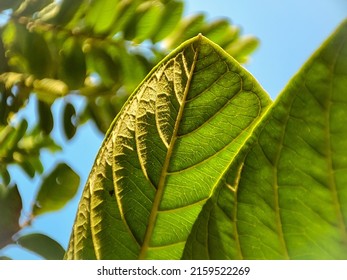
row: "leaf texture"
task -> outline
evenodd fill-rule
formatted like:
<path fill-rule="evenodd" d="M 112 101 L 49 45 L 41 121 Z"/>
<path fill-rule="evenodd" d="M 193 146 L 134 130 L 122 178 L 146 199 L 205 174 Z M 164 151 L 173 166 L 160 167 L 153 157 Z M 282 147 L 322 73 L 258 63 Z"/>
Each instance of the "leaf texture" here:
<path fill-rule="evenodd" d="M 221 181 L 214 195 L 209 199 L 195 224 L 186 246 L 183 258 L 192 259 L 198 258 L 211 259 L 347 259 L 347 178 L 346 174 L 347 162 L 347 127 L 343 124 L 347 118 L 347 21 L 332 35 L 293 78 L 256 128 L 239 155 Z"/>
<path fill-rule="evenodd" d="M 251 75 L 217 45 L 200 35 L 183 44 L 160 63 L 145 79 L 129 99 L 111 126 L 96 159 L 82 197 L 66 257 L 68 259 L 177 259 L 181 258 L 190 231 L 204 204 L 220 181 L 223 174 L 249 135 L 255 124 L 271 102 L 267 95 Z"/>

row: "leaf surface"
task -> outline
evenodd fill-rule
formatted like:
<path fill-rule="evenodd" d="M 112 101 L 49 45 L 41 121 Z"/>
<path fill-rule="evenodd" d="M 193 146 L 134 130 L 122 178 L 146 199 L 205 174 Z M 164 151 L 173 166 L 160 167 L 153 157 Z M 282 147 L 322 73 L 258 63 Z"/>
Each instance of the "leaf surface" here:
<path fill-rule="evenodd" d="M 0 211 L 1 215 L 0 224 L 0 249 L 8 244 L 12 243 L 12 237 L 20 228 L 19 223 L 19 219 L 22 208 L 22 201 L 20 195 L 18 191 L 17 186 L 11 187 L 5 187 L 0 183 Z"/>
<path fill-rule="evenodd" d="M 213 195 L 206 204 L 195 224 L 187 243 L 183 257 L 193 259 L 347 259 L 347 175 L 347 128 L 345 124 L 347 117 L 347 21 L 341 26 L 322 46 L 293 78 L 256 128 L 236 160 L 231 166 Z"/>
<path fill-rule="evenodd" d="M 44 179 L 40 187 L 36 198 L 36 202 L 33 208 L 33 215 L 38 215 L 43 214 L 49 212 L 58 210 L 65 206 L 75 195 L 78 189 L 79 184 L 80 180 L 79 176 L 65 163 L 59 163 L 51 173 L 46 177 Z"/>
<path fill-rule="evenodd" d="M 204 37 L 200 35 L 183 44 L 160 63 L 145 79 L 126 103 L 110 128 L 97 157 L 84 190 L 66 256 L 69 259 L 180 259 L 186 240 L 196 218 L 226 169 L 248 136 L 254 125 L 271 102 L 266 94 L 251 75 L 232 58 L 216 45 Z"/>
<path fill-rule="evenodd" d="M 43 234 L 37 233 L 31 233 L 33 234 L 28 234 L 20 237 L 16 240 L 19 245 L 31 251 L 40 255 L 48 260 L 59 260 L 63 259 L 64 253 L 65 252 L 62 246 L 58 242 L 47 236 Z"/>

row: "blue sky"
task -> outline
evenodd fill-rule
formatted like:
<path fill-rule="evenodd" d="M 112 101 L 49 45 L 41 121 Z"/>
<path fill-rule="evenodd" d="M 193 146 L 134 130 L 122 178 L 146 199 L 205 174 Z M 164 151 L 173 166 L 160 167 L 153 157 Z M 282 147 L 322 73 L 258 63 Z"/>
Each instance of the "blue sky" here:
<path fill-rule="evenodd" d="M 241 27 L 243 34 L 252 34 L 259 38 L 261 43 L 256 52 L 252 55 L 251 60 L 245 67 L 250 71 L 270 95 L 274 99 L 293 75 L 298 71 L 301 66 L 347 15 L 347 4 L 345 0 L 286 0 L 282 1 L 274 0 L 215 0 L 211 1 L 187 0 L 185 10 L 186 15 L 204 11 L 208 19 L 228 18 L 235 24 Z M 57 127 L 54 132 L 60 143 L 64 145 L 64 152 L 53 157 L 47 153 L 42 154 L 47 170 L 58 161 L 67 161 L 81 176 L 81 186 L 84 185 L 103 137 L 98 133 L 93 125 L 89 123 L 83 126 L 73 140 L 64 144 L 61 136 L 61 128 Z M 44 233 L 58 241 L 66 248 L 82 188 L 74 200 L 64 209 L 57 213 L 44 215 L 33 222 L 30 232 L 39 232 Z M 25 198 L 24 205 L 24 214 L 29 212 L 31 202 L 36 192 L 35 188 L 40 182 L 38 178 L 31 180 L 12 169 L 20 183 L 20 191 Z M 38 259 L 39 257 L 14 247 L 10 247 L 0 252 L 16 259 Z M 27 110 L 24 114 L 33 124 L 37 118 L 32 114 L 32 110 Z M 59 104 L 56 104 L 55 114 L 59 115 Z"/>

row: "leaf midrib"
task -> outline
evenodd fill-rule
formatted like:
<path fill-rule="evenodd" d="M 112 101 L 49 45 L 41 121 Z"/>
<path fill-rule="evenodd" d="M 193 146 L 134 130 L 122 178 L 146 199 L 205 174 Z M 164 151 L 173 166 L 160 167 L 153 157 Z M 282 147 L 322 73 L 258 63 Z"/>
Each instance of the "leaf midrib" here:
<path fill-rule="evenodd" d="M 180 123 L 182 119 L 185 106 L 185 102 L 187 97 L 195 68 L 202 36 L 200 34 L 197 38 L 197 46 L 194 52 L 195 52 L 192 65 L 189 74 L 185 88 L 182 100 L 182 104 L 179 109 L 175 123 L 174 128 L 169 146 L 166 155 L 157 188 L 150 215 L 148 221 L 148 225 L 145 234 L 144 240 L 142 245 L 140 251 L 138 259 L 145 259 L 149 246 L 150 241 L 152 236 L 160 205 L 164 191 L 165 186 L 166 178 L 168 174 L 168 169 L 173 150 L 177 136 Z"/>

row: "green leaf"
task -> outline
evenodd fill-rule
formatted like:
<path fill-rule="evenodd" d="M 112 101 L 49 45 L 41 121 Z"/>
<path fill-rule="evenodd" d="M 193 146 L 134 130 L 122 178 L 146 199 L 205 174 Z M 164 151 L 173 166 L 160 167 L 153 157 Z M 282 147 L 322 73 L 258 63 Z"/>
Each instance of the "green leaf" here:
<path fill-rule="evenodd" d="M 112 28 L 117 17 L 119 12 L 120 0 L 93 0 L 91 2 L 85 18 L 86 23 L 88 27 L 91 27 L 96 34 L 103 34 L 108 32 Z M 133 2 L 131 1 L 120 1 L 123 2 Z"/>
<path fill-rule="evenodd" d="M 35 92 L 40 100 L 47 103 L 52 103 L 58 98 L 64 96 L 69 93 L 69 89 L 68 86 L 62 81 L 53 79 L 45 78 L 41 80 L 34 80 L 32 85 Z"/>
<path fill-rule="evenodd" d="M 66 25 L 73 19 L 81 5 L 86 1 L 84 0 L 72 0 L 74 1 L 68 0 L 63 0 L 59 5 L 59 9 L 56 14 L 49 22 L 53 24 L 62 25 Z"/>
<path fill-rule="evenodd" d="M 206 17 L 202 14 L 197 14 L 183 19 L 180 23 L 176 28 L 170 37 L 166 39 L 166 44 L 169 48 L 173 48 L 192 37 L 197 35 L 201 31 L 204 24 L 205 18 Z"/>
<path fill-rule="evenodd" d="M 75 195 L 78 189 L 80 178 L 69 166 L 64 163 L 59 163 L 55 168 L 48 176 L 44 178 L 37 195 L 35 204 L 33 207 L 33 215 L 35 216 L 43 214 L 49 212 L 56 211 L 60 209 L 66 205 Z"/>
<path fill-rule="evenodd" d="M 71 89 L 77 89 L 83 86 L 86 76 L 86 66 L 85 55 L 82 50 L 82 46 L 80 41 L 74 38 L 68 38 L 63 45 L 60 53 L 61 59 L 61 67 L 59 73 L 61 78 L 67 85 Z"/>
<path fill-rule="evenodd" d="M 39 124 L 43 132 L 47 135 L 52 131 L 54 125 L 53 116 L 51 109 L 51 106 L 45 102 L 38 100 L 37 108 L 38 112 L 39 120 Z"/>
<path fill-rule="evenodd" d="M 36 12 L 42 9 L 46 6 L 50 4 L 54 0 L 34 0 L 36 1 L 28 0 L 24 0 L 26 1 L 22 1 L 21 5 L 19 7 L 15 12 L 14 14 L 19 17 L 20 16 L 31 16 Z"/>
<path fill-rule="evenodd" d="M 19 6 L 22 0 L 2 0 L 0 3 L 0 12 L 7 9 L 16 9 L 17 6 Z"/>
<path fill-rule="evenodd" d="M 247 71 L 221 49 L 203 36 L 198 36 L 186 42 L 161 62 L 145 79 L 129 99 L 111 126 L 101 147 L 83 193 L 66 258 L 73 259 L 180 259 L 193 224 L 206 201 L 220 180 L 221 176 L 246 140 L 255 124 L 271 102 L 267 95 Z"/>
<path fill-rule="evenodd" d="M 164 6 L 164 10 L 161 14 L 160 17 L 160 21 L 161 22 L 157 23 L 156 29 L 153 33 L 152 37 L 152 41 L 155 43 L 160 41 L 162 40 L 167 36 L 171 34 L 177 25 L 180 21 L 182 17 L 183 11 L 183 4 L 181 1 L 177 1 L 171 0 L 173 1 L 168 1 Z"/>
<path fill-rule="evenodd" d="M 59 260 L 63 259 L 65 251 L 61 245 L 56 241 L 49 237 L 43 234 L 37 233 L 34 233 L 26 235 L 20 237 L 16 240 L 19 245 L 33 252 L 38 254 L 48 260 Z"/>
<path fill-rule="evenodd" d="M 293 78 L 264 117 L 231 167 L 224 177 L 212 198 L 208 201 L 195 224 L 187 243 L 184 258 L 265 259 L 347 259 L 347 178 L 346 174 L 347 164 L 347 127 L 344 121 L 347 117 L 347 20 L 340 27 L 321 47 Z"/>
<path fill-rule="evenodd" d="M 0 126 L 0 157 L 5 157 L 16 149 L 17 146 L 19 141 L 23 138 L 28 127 L 28 122 L 24 119 L 22 119 L 20 123 L 15 127 L 13 127 L 9 125 L 5 127 L 1 128 Z"/>
<path fill-rule="evenodd" d="M 0 248 L 1 248 L 13 242 L 11 237 L 20 229 L 19 222 L 19 218 L 21 213 L 22 207 L 22 202 L 21 197 L 16 186 L 10 187 L 6 187 L 0 184 L 0 211 L 1 215 L 0 224 Z"/>
<path fill-rule="evenodd" d="M 94 47 L 90 49 L 87 55 L 87 59 L 88 61 L 89 67 L 99 74 L 102 84 L 107 85 L 105 86 L 111 87 L 118 82 L 121 75 L 121 67 L 120 63 L 117 59 L 117 57 L 113 57 L 109 54 L 108 50 L 104 45 L 99 47 Z"/>
<path fill-rule="evenodd" d="M 76 116 L 76 112 L 74 107 L 71 103 L 67 103 L 64 108 L 63 117 L 63 123 L 64 133 L 67 139 L 69 139 L 69 140 L 75 135 L 77 127 L 76 126 L 76 120 L 75 122 Z"/>
<path fill-rule="evenodd" d="M 154 1 L 146 1 L 139 5 L 136 10 L 132 18 L 132 20 L 128 22 L 124 29 L 124 38 L 127 40 L 132 40 L 139 43 L 151 37 L 158 25 L 160 20 L 160 17 L 163 11 L 163 6 L 160 2 Z"/>

